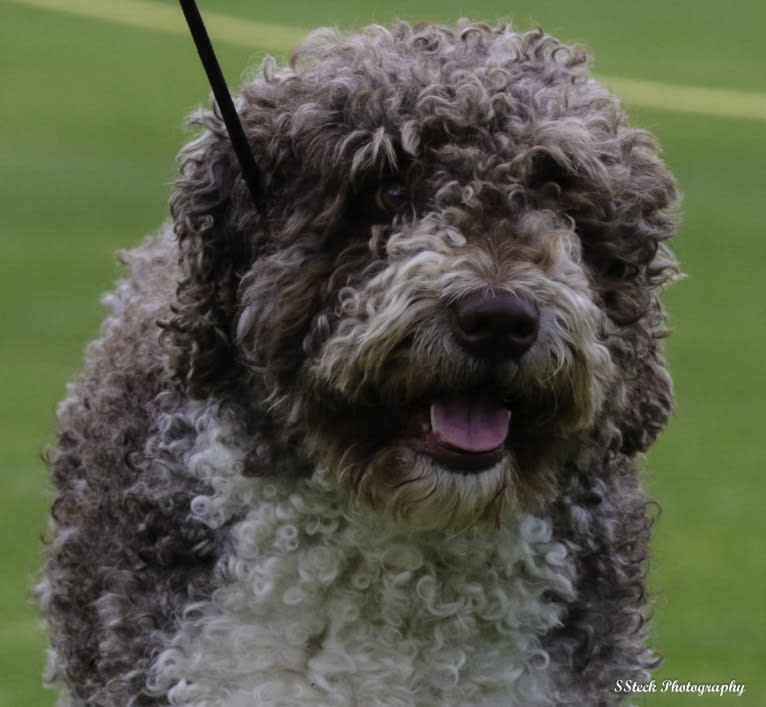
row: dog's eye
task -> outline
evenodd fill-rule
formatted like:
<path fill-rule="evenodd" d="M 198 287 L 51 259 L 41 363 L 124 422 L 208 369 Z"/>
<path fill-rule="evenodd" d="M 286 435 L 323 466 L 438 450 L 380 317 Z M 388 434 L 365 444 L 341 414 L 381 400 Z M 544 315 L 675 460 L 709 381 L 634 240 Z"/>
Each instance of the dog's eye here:
<path fill-rule="evenodd" d="M 361 192 L 354 200 L 352 207 L 353 213 L 364 222 L 374 225 L 390 223 L 396 215 L 401 213 L 406 209 L 410 202 L 408 189 L 399 181 L 390 181 L 369 188 Z"/>
<path fill-rule="evenodd" d="M 397 183 L 391 183 L 380 186 L 376 191 L 375 199 L 376 205 L 380 211 L 391 216 L 395 215 L 404 209 L 408 202 L 408 193 L 404 185 Z"/>

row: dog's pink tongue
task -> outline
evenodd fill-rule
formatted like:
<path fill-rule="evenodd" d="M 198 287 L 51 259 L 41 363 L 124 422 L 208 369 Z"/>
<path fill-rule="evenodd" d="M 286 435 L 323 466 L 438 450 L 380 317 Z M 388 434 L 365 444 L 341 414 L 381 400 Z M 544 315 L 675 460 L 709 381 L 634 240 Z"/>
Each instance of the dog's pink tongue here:
<path fill-rule="evenodd" d="M 455 448 L 470 452 L 485 452 L 493 450 L 503 444 L 508 434 L 511 414 L 509 410 L 497 402 L 483 398 L 454 397 L 435 401 L 431 404 L 431 419 L 432 431 L 444 442 Z"/>

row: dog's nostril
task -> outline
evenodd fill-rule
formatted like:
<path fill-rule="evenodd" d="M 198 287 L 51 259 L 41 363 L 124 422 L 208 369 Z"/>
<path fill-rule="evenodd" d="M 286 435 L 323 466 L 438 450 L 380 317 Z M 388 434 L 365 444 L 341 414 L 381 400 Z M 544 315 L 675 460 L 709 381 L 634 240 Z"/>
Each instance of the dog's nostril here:
<path fill-rule="evenodd" d="M 454 340 L 468 353 L 477 357 L 489 360 L 498 360 L 519 359 L 533 345 L 537 337 L 539 322 L 539 312 L 537 306 L 531 299 L 508 292 L 477 292 L 466 296 L 453 304 L 451 310 L 451 321 Z"/>
<path fill-rule="evenodd" d="M 519 339 L 524 339 L 535 335 L 537 326 L 536 318 L 528 317 L 523 317 L 512 323 L 510 333 L 511 336 Z"/>

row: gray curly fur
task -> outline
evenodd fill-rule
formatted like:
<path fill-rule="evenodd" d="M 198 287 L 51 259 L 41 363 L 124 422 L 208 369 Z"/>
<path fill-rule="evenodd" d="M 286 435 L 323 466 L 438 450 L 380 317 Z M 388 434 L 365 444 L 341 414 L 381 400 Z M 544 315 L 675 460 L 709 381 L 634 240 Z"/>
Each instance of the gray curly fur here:
<path fill-rule="evenodd" d="M 497 378 L 522 397 L 519 379 L 539 392 L 529 414 L 550 418 L 520 451 L 515 485 L 504 481 L 477 524 L 496 525 L 506 510 L 544 514 L 574 565 L 574 594 L 555 597 L 564 607 L 558 626 L 539 637 L 556 673 L 553 703 L 595 706 L 616 703 L 615 680 L 640 679 L 659 661 L 645 646 L 647 610 L 645 581 L 652 506 L 640 489 L 635 459 L 653 443 L 671 412 L 671 386 L 660 348 L 666 333 L 658 290 L 677 275 L 676 263 L 664 243 L 673 233 L 676 189 L 649 133 L 629 127 L 619 101 L 588 76 L 588 56 L 538 31 L 518 35 L 505 28 L 463 23 L 456 28 L 399 24 L 388 30 L 375 26 L 349 36 L 320 30 L 295 52 L 289 69 L 265 62 L 260 76 L 243 86 L 238 106 L 265 185 L 262 203 L 252 204 L 218 112 L 201 110 L 190 121 L 203 130 L 180 154 L 182 174 L 171 201 L 173 224 L 124 258 L 131 274 L 107 300 L 112 309 L 99 338 L 87 351 L 85 368 L 60 407 L 58 441 L 49 458 L 56 492 L 46 574 L 39 591 L 55 654 L 47 678 L 66 685 L 71 705 L 167 705 L 171 699 L 150 684 L 151 667 L 175 634 L 189 606 L 208 601 L 228 580 L 236 513 L 219 524 L 201 521 L 193 500 L 213 493 L 209 477 L 189 473 L 186 463 L 199 438 L 199 406 L 235 421 L 244 477 L 298 485 L 318 467 L 336 469 L 337 485 L 370 509 L 410 522 L 414 500 L 381 487 L 382 467 L 399 480 L 409 457 L 393 443 L 388 414 L 440 385 L 468 385 L 489 375 L 445 345 L 438 298 L 425 288 L 407 302 L 428 312 L 393 326 L 369 283 L 410 265 L 428 246 L 406 250 L 407 239 L 449 232 L 465 240 L 442 257 L 468 254 L 490 264 L 484 287 L 513 287 L 498 274 L 525 264 L 525 292 L 554 286 L 587 302 L 556 315 L 583 336 L 566 347 L 552 338 L 549 356 L 566 349 L 562 376 L 544 384 L 520 366 Z M 405 184 L 406 205 L 380 203 L 379 184 Z M 376 306 L 388 329 L 385 343 L 369 330 Z M 341 333 L 360 337 L 347 355 Z"/>

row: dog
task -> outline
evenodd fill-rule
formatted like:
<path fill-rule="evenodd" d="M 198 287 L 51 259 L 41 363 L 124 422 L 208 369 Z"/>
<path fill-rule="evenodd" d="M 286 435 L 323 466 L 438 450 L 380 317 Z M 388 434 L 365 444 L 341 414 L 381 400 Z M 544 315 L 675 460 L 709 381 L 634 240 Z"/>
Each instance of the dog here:
<path fill-rule="evenodd" d="M 105 300 L 110 312 L 59 412 L 57 444 L 49 455 L 55 489 L 46 571 L 37 591 L 53 645 L 45 678 L 62 688 L 59 706 L 380 707 L 610 705 L 620 702 L 617 680 L 646 680 L 659 659 L 647 645 L 647 557 L 654 505 L 641 490 L 636 461 L 664 428 L 672 407 L 671 382 L 661 350 L 668 329 L 658 294 L 680 271 L 666 243 L 676 229 L 677 189 L 651 134 L 629 126 L 620 102 L 589 75 L 588 54 L 537 30 L 524 33 L 463 21 L 456 26 L 372 26 L 350 35 L 320 29 L 295 51 L 287 68 L 267 59 L 237 97 L 237 108 L 259 171 L 261 194 L 255 200 L 244 182 L 218 109 L 200 110 L 190 120 L 198 135 L 182 150 L 170 224 L 122 259 L 130 273 Z"/>

